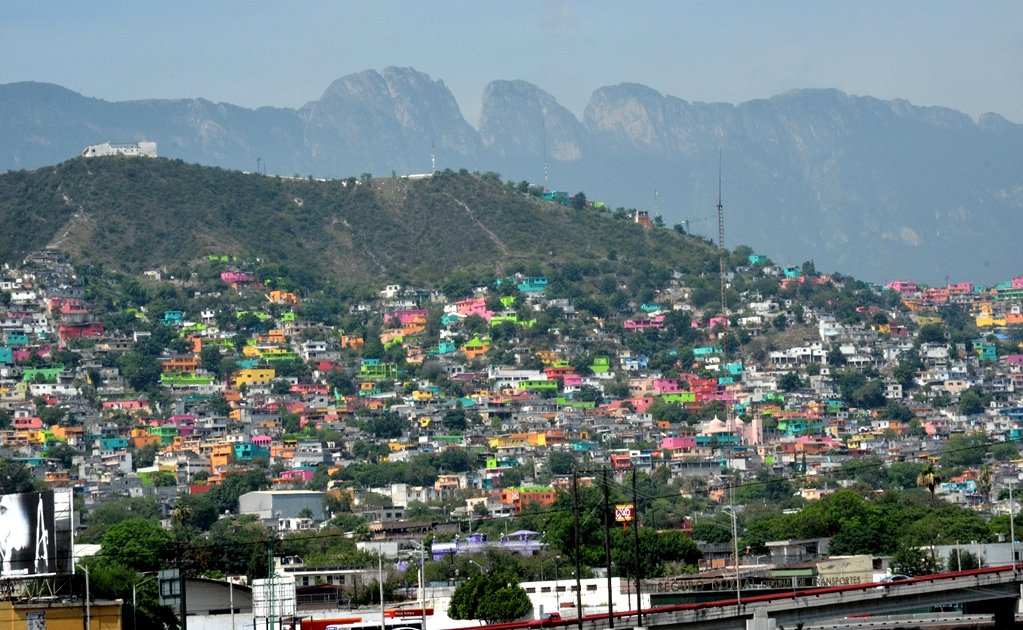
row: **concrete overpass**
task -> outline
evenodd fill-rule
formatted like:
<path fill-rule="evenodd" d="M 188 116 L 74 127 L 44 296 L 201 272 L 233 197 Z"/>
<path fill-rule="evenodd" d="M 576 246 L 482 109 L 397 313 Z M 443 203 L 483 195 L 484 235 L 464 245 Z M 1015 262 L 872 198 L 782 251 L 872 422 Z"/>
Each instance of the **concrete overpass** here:
<path fill-rule="evenodd" d="M 952 573 L 924 576 L 901 582 L 865 584 L 804 590 L 781 594 L 755 595 L 756 591 L 744 592 L 740 601 L 735 598 L 708 602 L 657 607 L 643 612 L 641 622 L 636 611 L 614 613 L 614 628 L 640 627 L 662 630 L 766 630 L 816 625 L 829 620 L 881 615 L 962 604 L 968 612 L 994 616 L 995 625 L 998 629 L 1015 627 L 1015 615 L 1021 595 L 1022 565 L 1007 565 Z M 570 619 L 544 624 L 543 627 L 589 630 L 603 630 L 611 626 L 606 615 L 587 615 L 582 620 Z M 540 621 L 481 626 L 493 630 L 540 627 Z"/>

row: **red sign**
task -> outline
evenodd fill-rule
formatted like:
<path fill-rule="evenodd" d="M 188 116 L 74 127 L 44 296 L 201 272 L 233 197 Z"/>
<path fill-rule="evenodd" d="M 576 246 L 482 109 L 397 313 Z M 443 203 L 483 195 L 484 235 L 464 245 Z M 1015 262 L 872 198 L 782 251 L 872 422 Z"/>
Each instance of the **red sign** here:
<path fill-rule="evenodd" d="M 615 505 L 615 518 L 616 522 L 632 522 L 634 519 L 634 509 L 632 504 Z"/>
<path fill-rule="evenodd" d="M 424 616 L 424 609 L 416 608 L 402 608 L 400 609 L 386 609 L 383 615 L 387 618 L 416 618 Z M 432 616 L 434 612 L 434 608 L 425 608 L 425 616 Z"/>

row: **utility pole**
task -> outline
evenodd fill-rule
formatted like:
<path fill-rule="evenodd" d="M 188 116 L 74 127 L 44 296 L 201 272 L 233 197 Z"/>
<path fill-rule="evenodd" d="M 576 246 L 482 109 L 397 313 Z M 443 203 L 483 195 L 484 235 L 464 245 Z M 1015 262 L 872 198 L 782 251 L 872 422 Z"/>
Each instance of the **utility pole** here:
<path fill-rule="evenodd" d="M 739 564 L 738 542 L 737 533 L 737 515 L 734 507 L 733 498 L 734 478 L 729 486 L 729 506 L 728 510 L 732 520 L 732 527 L 733 547 L 735 566 L 735 578 L 736 586 L 737 606 L 741 606 L 741 582 Z"/>
<path fill-rule="evenodd" d="M 607 614 L 609 627 L 614 628 L 611 563 L 609 498 L 608 471 L 605 465 L 602 469 L 603 508 L 604 542 L 605 561 L 607 569 L 606 574 L 608 605 L 608 609 Z"/>
<path fill-rule="evenodd" d="M 267 584 L 268 592 L 268 624 L 269 630 L 275 630 L 274 604 L 275 592 L 274 544 L 275 540 L 274 535 L 271 533 L 268 546 L 268 580 Z"/>
<path fill-rule="evenodd" d="M 386 630 L 386 623 L 384 599 L 383 571 L 382 568 L 382 551 L 378 555 L 378 578 L 380 602 L 380 609 L 381 617 L 380 626 L 381 630 Z"/>
<path fill-rule="evenodd" d="M 187 630 L 187 609 L 186 590 L 187 584 L 182 555 L 181 543 L 176 543 L 178 569 L 179 575 L 178 574 L 180 594 L 181 630 Z"/>
<path fill-rule="evenodd" d="M 634 539 L 635 565 L 636 604 L 637 618 L 637 627 L 642 627 L 641 576 L 640 548 L 639 535 L 639 513 L 637 497 L 637 470 L 633 464 L 632 471 L 633 529 Z"/>
<path fill-rule="evenodd" d="M 578 480 L 578 472 L 573 468 L 572 477 L 573 521 L 573 533 L 575 574 L 576 590 L 576 610 L 578 629 L 582 630 L 583 622 L 581 579 L 581 564 L 580 549 L 581 545 L 579 527 Z"/>
<path fill-rule="evenodd" d="M 1009 497 L 1010 519 L 1010 534 L 1011 552 L 1013 571 L 1015 574 L 1017 567 L 1017 562 L 1015 546 L 1015 537 L 1014 524 L 1015 512 L 1013 496 L 1013 485 L 1009 485 Z"/>

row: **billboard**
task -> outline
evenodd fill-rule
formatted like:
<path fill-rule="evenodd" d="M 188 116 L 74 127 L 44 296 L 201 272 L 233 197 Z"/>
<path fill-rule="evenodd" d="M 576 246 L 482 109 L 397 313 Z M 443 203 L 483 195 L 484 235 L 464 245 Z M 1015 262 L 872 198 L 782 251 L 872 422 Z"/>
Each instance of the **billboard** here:
<path fill-rule="evenodd" d="M 273 618 L 294 616 L 296 607 L 296 590 L 295 577 L 291 575 L 276 575 L 272 578 L 254 579 L 252 583 L 253 611 L 255 617 L 264 618 Z"/>
<path fill-rule="evenodd" d="M 49 575 L 70 572 L 72 568 L 72 504 L 71 493 L 67 491 L 45 491 L 27 493 L 0 495 L 0 578 Z"/>

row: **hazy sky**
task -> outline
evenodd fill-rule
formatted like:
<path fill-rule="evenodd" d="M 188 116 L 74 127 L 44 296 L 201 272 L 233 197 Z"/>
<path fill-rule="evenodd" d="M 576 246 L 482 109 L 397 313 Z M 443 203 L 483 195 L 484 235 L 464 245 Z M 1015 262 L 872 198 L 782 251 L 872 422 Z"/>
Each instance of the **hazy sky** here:
<path fill-rule="evenodd" d="M 452 90 L 467 120 L 476 126 L 484 85 L 495 79 L 522 79 L 538 85 L 579 117 L 594 88 L 633 81 L 685 100 L 739 102 L 805 87 L 834 87 L 851 94 L 906 99 L 917 105 L 944 105 L 975 116 L 992 110 L 1015 122 L 1023 122 L 1023 1 L 868 1 L 694 1 L 446 0 L 442 2 L 202 0 L 62 2 L 39 0 L 1 0 L 0 5 L 0 83 L 28 80 L 57 83 L 88 96 L 111 100 L 199 97 L 251 107 L 265 105 L 296 107 L 318 98 L 332 81 L 347 74 L 390 66 L 409 66 L 443 81 Z"/>

